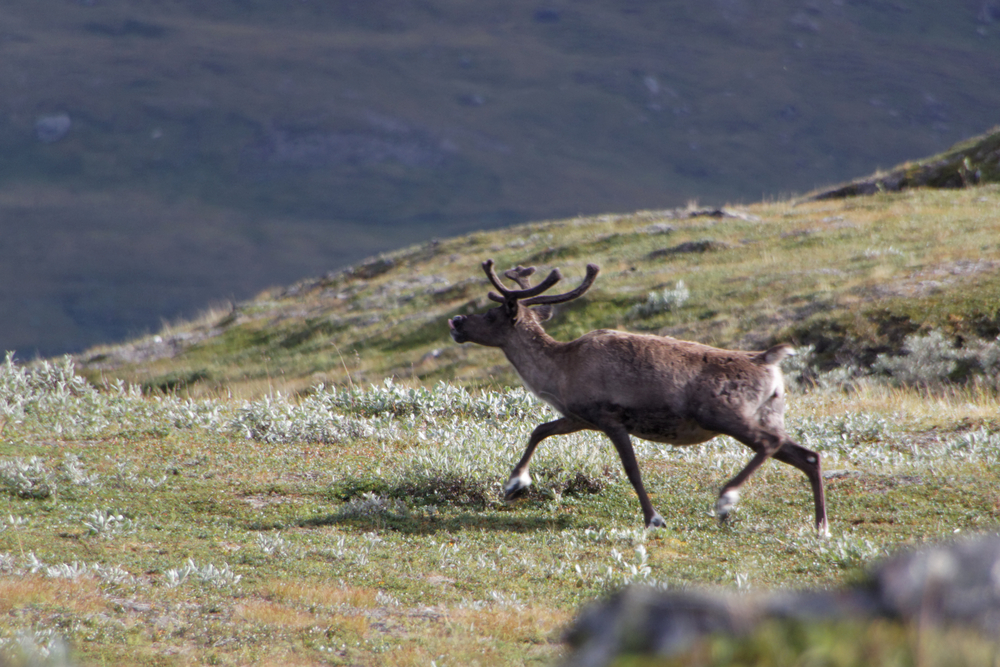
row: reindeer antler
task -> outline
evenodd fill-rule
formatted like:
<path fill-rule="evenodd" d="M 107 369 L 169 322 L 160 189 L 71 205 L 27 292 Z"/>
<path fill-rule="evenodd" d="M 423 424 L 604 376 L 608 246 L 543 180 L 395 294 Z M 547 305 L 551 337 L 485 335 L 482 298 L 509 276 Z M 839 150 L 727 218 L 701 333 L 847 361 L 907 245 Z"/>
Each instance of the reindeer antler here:
<path fill-rule="evenodd" d="M 519 265 L 516 267 L 503 272 L 505 277 L 517 283 L 521 289 L 530 289 L 530 284 L 527 279 L 529 277 L 536 272 L 535 267 L 523 267 Z"/>
<path fill-rule="evenodd" d="M 549 305 L 563 303 L 577 298 L 583 295 L 593 284 L 599 271 L 599 267 L 594 264 L 588 264 L 586 275 L 580 286 L 569 292 L 560 295 L 538 296 L 524 300 L 522 303 L 527 306 L 542 305 Z"/>
<path fill-rule="evenodd" d="M 491 291 L 487 296 L 492 300 L 501 303 L 511 300 L 516 301 L 537 296 L 556 284 L 563 277 L 558 269 L 553 269 L 544 281 L 533 287 L 519 290 L 511 290 L 504 286 L 494 271 L 494 263 L 493 259 L 487 259 L 482 266 L 484 271 L 492 283 L 500 293 L 499 296 Z"/>
<path fill-rule="evenodd" d="M 511 290 L 504 286 L 494 271 L 494 261 L 490 259 L 484 262 L 482 266 L 487 276 L 500 293 L 489 292 L 488 296 L 491 300 L 501 303 L 512 301 L 521 301 L 526 306 L 564 303 L 577 298 L 586 292 L 592 285 L 599 271 L 599 266 L 588 263 L 586 276 L 580 286 L 569 292 L 560 295 L 540 296 L 548 289 L 557 283 L 563 277 L 558 269 L 553 269 L 545 280 L 531 288 L 526 278 L 535 272 L 535 267 L 516 267 L 505 272 L 504 276 L 518 283 L 520 290 Z"/>

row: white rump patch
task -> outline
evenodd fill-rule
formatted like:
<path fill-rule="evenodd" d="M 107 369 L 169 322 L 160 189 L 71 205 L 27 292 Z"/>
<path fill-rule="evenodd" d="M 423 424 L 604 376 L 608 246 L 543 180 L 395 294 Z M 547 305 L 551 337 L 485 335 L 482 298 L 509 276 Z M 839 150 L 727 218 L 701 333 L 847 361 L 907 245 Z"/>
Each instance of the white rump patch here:
<path fill-rule="evenodd" d="M 767 350 L 761 355 L 765 363 L 769 365 L 775 365 L 779 363 L 785 358 L 789 356 L 794 356 L 796 352 L 795 348 L 787 344 L 779 344 Z"/>

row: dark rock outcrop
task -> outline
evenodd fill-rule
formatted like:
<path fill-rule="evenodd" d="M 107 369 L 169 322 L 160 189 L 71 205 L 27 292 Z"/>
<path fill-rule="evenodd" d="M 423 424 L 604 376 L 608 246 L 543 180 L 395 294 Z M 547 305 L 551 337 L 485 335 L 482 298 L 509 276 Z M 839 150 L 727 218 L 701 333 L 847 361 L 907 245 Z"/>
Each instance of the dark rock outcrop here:
<path fill-rule="evenodd" d="M 810 194 L 804 200 L 809 201 L 843 198 L 889 191 L 898 191 L 915 187 L 958 188 L 990 182 L 1000 182 L 1000 127 L 996 127 L 988 133 L 960 143 L 940 155 L 923 160 L 904 164 L 886 173 L 879 173 Z"/>

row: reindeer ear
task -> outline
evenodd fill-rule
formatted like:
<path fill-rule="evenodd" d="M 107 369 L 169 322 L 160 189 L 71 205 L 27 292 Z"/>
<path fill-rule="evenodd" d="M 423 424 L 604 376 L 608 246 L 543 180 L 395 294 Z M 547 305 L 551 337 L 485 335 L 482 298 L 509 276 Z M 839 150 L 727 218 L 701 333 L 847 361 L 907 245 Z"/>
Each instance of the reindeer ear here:
<path fill-rule="evenodd" d="M 550 306 L 546 305 L 530 308 L 535 314 L 539 322 L 544 322 L 550 319 L 554 313 L 554 309 Z"/>

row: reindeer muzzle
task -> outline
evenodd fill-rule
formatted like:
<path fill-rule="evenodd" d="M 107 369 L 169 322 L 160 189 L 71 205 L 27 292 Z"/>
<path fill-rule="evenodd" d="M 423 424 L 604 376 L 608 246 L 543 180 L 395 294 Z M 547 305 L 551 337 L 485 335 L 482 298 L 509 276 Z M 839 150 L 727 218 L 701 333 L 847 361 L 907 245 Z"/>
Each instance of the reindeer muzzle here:
<path fill-rule="evenodd" d="M 458 343 L 463 343 L 467 341 L 465 334 L 461 331 L 461 327 L 466 318 L 460 315 L 448 320 L 449 331 L 454 341 Z"/>

